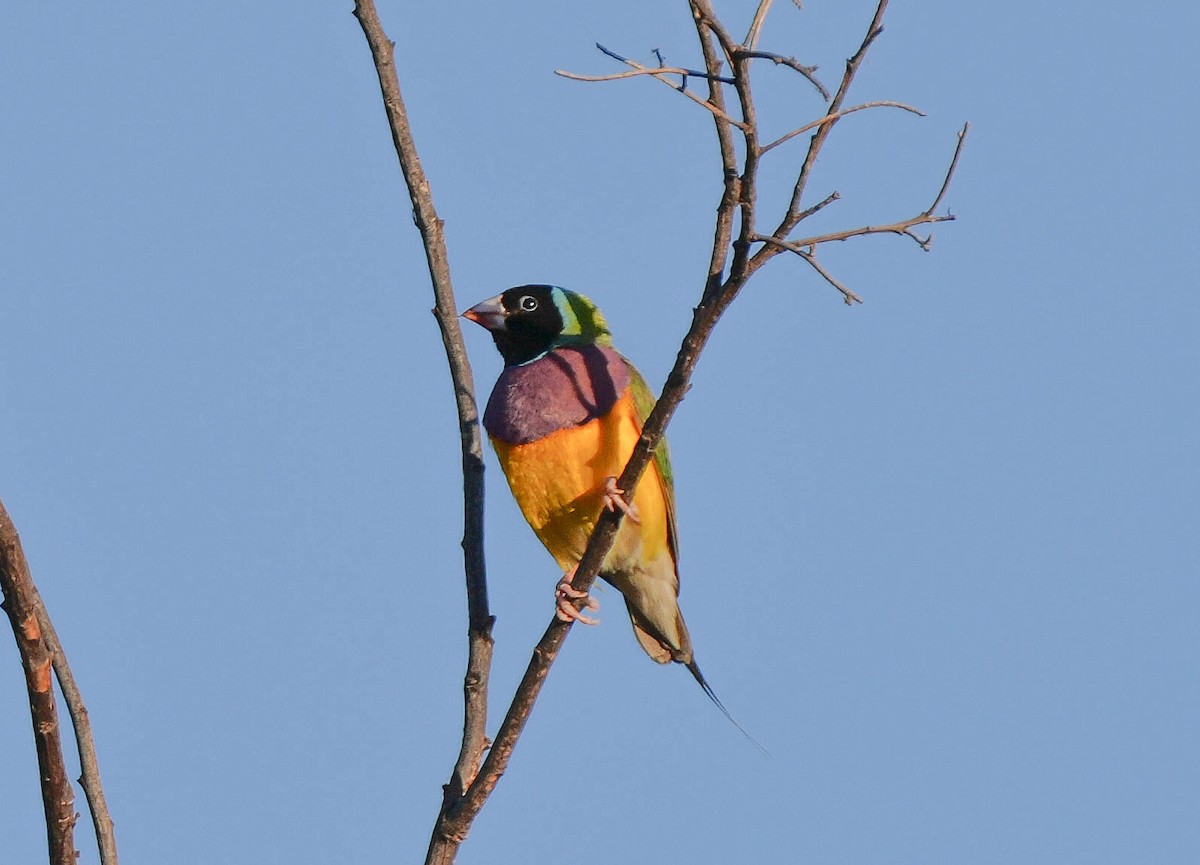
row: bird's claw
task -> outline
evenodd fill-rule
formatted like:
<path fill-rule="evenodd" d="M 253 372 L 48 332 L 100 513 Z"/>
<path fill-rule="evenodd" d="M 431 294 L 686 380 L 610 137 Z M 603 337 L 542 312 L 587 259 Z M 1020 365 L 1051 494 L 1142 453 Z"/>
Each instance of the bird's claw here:
<path fill-rule="evenodd" d="M 624 499 L 624 490 L 617 488 L 617 477 L 610 476 L 605 479 L 604 490 L 602 495 L 604 507 L 609 511 L 620 510 L 630 520 L 635 523 L 640 523 L 638 508 L 634 505 Z"/>
<path fill-rule="evenodd" d="M 570 584 L 570 574 L 556 586 L 556 617 L 565 622 L 577 621 L 587 625 L 595 625 L 600 620 L 587 616 L 573 602 L 580 599 L 586 599 L 582 607 L 583 610 L 599 610 L 599 602 L 587 593 L 576 589 Z"/>

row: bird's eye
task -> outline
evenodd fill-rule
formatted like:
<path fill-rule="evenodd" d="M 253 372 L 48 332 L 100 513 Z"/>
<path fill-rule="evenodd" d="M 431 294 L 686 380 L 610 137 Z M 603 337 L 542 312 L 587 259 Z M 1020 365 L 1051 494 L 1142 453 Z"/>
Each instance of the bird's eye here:
<path fill-rule="evenodd" d="M 538 300 L 532 296 L 527 295 L 521 297 L 519 301 L 519 306 L 522 311 L 531 312 L 538 308 Z"/>

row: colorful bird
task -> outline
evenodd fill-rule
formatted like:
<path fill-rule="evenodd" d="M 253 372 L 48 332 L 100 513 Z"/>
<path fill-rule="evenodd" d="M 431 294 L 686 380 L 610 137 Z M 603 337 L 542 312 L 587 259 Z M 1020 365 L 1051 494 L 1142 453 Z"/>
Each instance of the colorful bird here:
<path fill-rule="evenodd" d="M 691 640 L 678 604 L 678 547 L 672 475 L 666 441 L 661 442 L 630 503 L 616 485 L 655 401 L 647 384 L 632 364 L 614 349 L 608 325 L 597 307 L 585 296 L 551 285 L 523 285 L 467 309 L 464 316 L 489 330 L 506 364 L 488 400 L 483 421 L 515 499 L 531 527 L 565 573 L 555 592 L 558 618 L 595 624 L 571 602 L 586 597 L 584 609 L 597 609 L 597 602 L 569 585 L 602 509 L 619 508 L 627 514 L 598 575 L 623 594 L 637 641 L 654 661 L 682 663 L 723 713 L 729 716 L 696 664 Z"/>

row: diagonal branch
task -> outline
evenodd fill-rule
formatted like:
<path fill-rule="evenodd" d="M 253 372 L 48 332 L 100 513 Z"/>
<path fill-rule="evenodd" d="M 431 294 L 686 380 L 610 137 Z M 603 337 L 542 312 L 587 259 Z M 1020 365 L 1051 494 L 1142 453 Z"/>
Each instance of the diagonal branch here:
<path fill-rule="evenodd" d="M 786 238 L 798 223 L 804 195 L 813 168 L 826 140 L 837 122 L 837 117 L 821 124 L 811 138 L 808 150 L 795 184 L 786 215 L 773 233 L 777 237 Z M 875 13 L 864 38 L 857 51 L 848 61 L 840 84 L 827 112 L 827 117 L 839 114 L 850 86 L 870 46 L 882 32 L 882 20 L 889 0 L 879 0 Z"/>
<path fill-rule="evenodd" d="M 861 226 L 825 234 L 788 241 L 772 236 L 754 235 L 752 241 L 767 243 L 782 249 L 795 252 L 828 242 L 844 241 L 853 237 L 878 234 L 893 234 L 910 236 L 928 251 L 929 242 L 914 236 L 910 230 L 915 226 L 956 220 L 952 214 L 938 215 L 923 212 L 915 216 L 889 224 Z"/>
<path fill-rule="evenodd" d="M 767 14 L 774 0 L 760 0 L 746 37 L 743 41 L 745 48 L 752 51 L 756 49 Z"/>
<path fill-rule="evenodd" d="M 947 192 L 957 167 L 970 127 L 970 123 L 964 123 L 963 127 L 958 134 L 958 140 L 950 163 L 938 192 L 930 206 L 923 212 L 927 215 L 931 214 L 937 209 Z"/>
<path fill-rule="evenodd" d="M 462 540 L 469 620 L 467 669 L 464 679 L 464 728 L 460 753 L 445 791 L 438 824 L 474 779 L 488 741 L 486 736 L 488 683 L 493 652 L 492 627 L 494 620 L 489 611 L 483 543 L 484 463 L 479 418 L 471 370 L 459 325 L 442 223 L 434 206 L 430 185 L 420 162 L 402 97 L 394 62 L 394 46 L 384 31 L 372 0 L 356 0 L 354 11 L 370 47 L 397 155 L 412 203 L 414 220 L 422 238 L 435 298 L 434 314 L 440 329 L 450 369 L 459 421 L 464 493 L 464 532 Z M 436 830 L 429 850 L 432 857 L 439 836 Z"/>
<path fill-rule="evenodd" d="M 644 76 L 678 75 L 685 79 L 692 77 L 703 77 L 698 71 L 679 67 L 662 66 L 653 68 L 643 67 L 624 72 L 595 75 L 588 75 L 561 70 L 555 70 L 555 74 L 566 79 L 590 83 L 594 83 L 621 80 Z M 675 89 L 679 88 L 672 84 Z"/>
<path fill-rule="evenodd" d="M 81 771 L 79 782 L 85 794 L 97 842 L 101 865 L 119 865 L 113 824 L 102 787 L 97 756 L 88 712 L 70 667 L 64 650 L 41 597 L 36 598 L 39 621 L 44 637 L 53 657 L 53 666 L 74 730 Z"/>
<path fill-rule="evenodd" d="M 933 201 L 927 209 L 909 218 L 888 224 L 863 226 L 792 240 L 777 236 L 753 235 L 752 241 L 766 245 L 751 261 L 751 269 L 756 270 L 777 251 L 787 251 L 798 255 L 814 268 L 823 278 L 842 293 L 847 304 L 862 303 L 862 299 L 835 278 L 815 258 L 815 248 L 820 244 L 847 240 L 853 237 L 890 233 L 910 238 L 924 251 L 930 251 L 933 238 L 932 234 L 922 237 L 912 231 L 915 226 L 956 220 L 953 214 L 938 215 L 934 212 L 943 200 L 955 173 L 970 127 L 968 122 L 958 133 L 954 152 L 938 192 Z M 801 220 L 841 197 L 835 192 L 801 214 Z"/>
<path fill-rule="evenodd" d="M 827 281 L 835 288 L 843 294 L 846 305 L 852 305 L 856 303 L 863 303 L 862 299 L 833 276 L 816 258 L 815 254 L 810 252 L 799 252 L 800 256 L 808 263 Z"/>
<path fill-rule="evenodd" d="M 883 107 L 890 107 L 904 110 L 922 117 L 926 115 L 917 108 L 904 103 L 888 100 L 878 100 L 857 105 L 837 112 L 827 114 L 818 119 L 789 132 L 761 148 L 763 154 L 801 134 L 819 126 L 830 123 L 850 114 L 867 109 Z"/>
<path fill-rule="evenodd" d="M 687 81 L 689 77 L 708 78 L 712 84 L 711 72 L 705 73 L 691 70 L 668 67 L 648 67 L 614 52 L 596 42 L 597 49 L 609 56 L 631 67 L 635 72 L 608 76 L 586 76 L 561 70 L 555 70 L 555 74 L 569 79 L 590 82 L 617 80 L 624 78 L 647 75 L 661 81 L 720 118 L 740 128 L 745 127 L 744 123 L 726 114 L 721 106 L 712 101 L 703 99 L 687 89 Z M 680 83 L 676 84 L 668 76 L 673 74 L 681 76 Z M 732 83 L 730 79 L 718 76 L 718 80 L 723 80 L 727 83 Z"/>
<path fill-rule="evenodd" d="M 738 201 L 742 198 L 742 187 L 732 124 L 713 114 L 714 128 L 722 164 L 722 193 L 718 204 L 709 266 L 702 301 L 718 296 L 733 235 L 733 226 Z M 689 0 L 697 35 L 705 62 L 705 68 L 713 75 L 722 69 L 722 62 L 713 43 L 713 38 L 704 24 L 706 9 Z M 724 90 L 710 77 L 710 101 L 724 109 Z"/>
<path fill-rule="evenodd" d="M 782 65 L 792 69 L 808 80 L 826 102 L 831 98 L 828 91 L 815 75 L 818 70 L 817 66 L 810 66 L 802 64 L 793 57 L 788 57 L 768 51 L 740 49 L 735 52 L 735 57 L 743 57 L 753 59 L 767 59 L 778 65 Z"/>
<path fill-rule="evenodd" d="M 766 243 L 777 248 L 799 253 L 803 249 L 830 242 L 842 241 L 859 236 L 889 233 L 908 236 L 915 240 L 922 248 L 928 251 L 930 239 L 917 237 L 910 229 L 920 225 L 951 221 L 956 218 L 951 214 L 939 215 L 933 213 L 943 200 L 955 173 L 969 129 L 969 124 L 965 124 L 957 134 L 957 141 L 954 152 L 938 192 L 930 206 L 914 216 L 888 224 L 862 226 L 803 238 L 791 241 L 778 236 L 755 235 L 752 241 Z M 839 197 L 836 193 L 804 213 L 805 217 Z"/>
<path fill-rule="evenodd" d="M 0 501 L 0 590 L 5 598 L 1 605 L 9 617 L 25 674 L 38 762 L 49 852 L 50 865 L 75 865 L 77 854 L 74 847 L 73 832 L 77 815 L 74 810 L 74 794 L 67 776 L 52 681 L 53 652 L 42 630 L 38 594 L 32 580 L 16 528 Z"/>
<path fill-rule="evenodd" d="M 780 240 L 776 238 L 759 236 L 754 239 L 794 253 L 811 265 L 821 276 L 835 288 L 842 293 L 846 304 L 863 303 L 862 298 L 852 291 L 832 275 L 816 258 L 813 246 L 806 249 L 799 244 Z"/>

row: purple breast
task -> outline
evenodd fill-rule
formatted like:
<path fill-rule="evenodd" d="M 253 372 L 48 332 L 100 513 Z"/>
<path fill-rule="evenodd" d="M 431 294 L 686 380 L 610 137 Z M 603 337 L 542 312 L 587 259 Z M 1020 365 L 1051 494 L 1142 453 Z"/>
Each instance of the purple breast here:
<path fill-rule="evenodd" d="M 501 374 L 491 394 L 484 415 L 484 426 L 491 437 L 509 444 L 523 444 L 537 440 L 559 430 L 579 426 L 604 415 L 629 386 L 630 374 L 625 360 L 614 349 L 593 345 L 555 349 L 538 359 L 523 365 L 506 367 Z"/>

